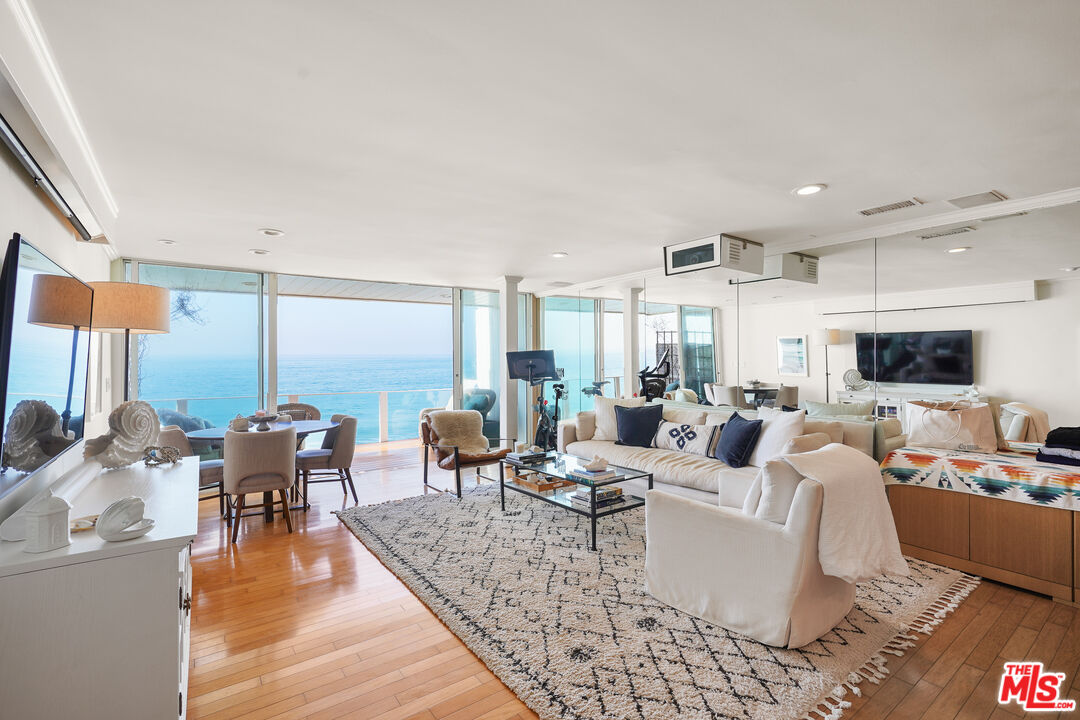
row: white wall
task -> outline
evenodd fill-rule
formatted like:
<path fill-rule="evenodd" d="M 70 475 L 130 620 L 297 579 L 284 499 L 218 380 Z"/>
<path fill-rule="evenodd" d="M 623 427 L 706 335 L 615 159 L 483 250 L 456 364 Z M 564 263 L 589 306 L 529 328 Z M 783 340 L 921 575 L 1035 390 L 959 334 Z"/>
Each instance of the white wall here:
<path fill-rule="evenodd" d="M 1008 401 L 1022 401 L 1048 411 L 1052 426 L 1080 425 L 1080 278 L 1039 282 L 1036 302 L 881 313 L 877 314 L 877 332 L 972 329 L 974 342 L 975 382 L 983 393 Z M 874 316 L 861 314 L 817 316 L 812 303 L 743 306 L 741 310 L 739 377 L 744 382 L 750 379 L 800 386 L 800 399 L 823 400 L 825 392 L 823 348 L 810 345 L 808 352 L 809 377 L 778 376 L 776 372 L 775 347 L 777 335 L 812 335 L 814 329 L 829 327 L 865 332 L 873 331 Z M 721 311 L 725 385 L 736 382 L 736 309 L 728 308 Z M 855 366 L 855 345 L 830 347 L 830 394 L 843 387 L 842 372 Z"/>

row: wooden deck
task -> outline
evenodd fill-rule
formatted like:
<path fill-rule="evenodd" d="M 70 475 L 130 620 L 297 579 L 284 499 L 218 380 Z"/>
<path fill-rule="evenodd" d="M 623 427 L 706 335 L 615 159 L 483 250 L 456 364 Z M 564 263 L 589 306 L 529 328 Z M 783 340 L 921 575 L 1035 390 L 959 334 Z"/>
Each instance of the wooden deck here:
<path fill-rule="evenodd" d="M 193 549 L 194 597 L 188 718 L 360 719 L 369 720 L 522 720 L 535 717 L 451 632 L 330 513 L 347 506 L 338 485 L 322 484 L 312 487 L 312 510 L 294 514 L 295 532 L 289 535 L 280 519 L 268 526 L 259 518 L 245 518 L 237 546 L 231 546 L 213 501 L 200 503 L 200 532 Z M 927 718 L 1008 718 L 1022 716 L 1016 705 L 998 707 L 996 697 L 1002 664 L 1007 660 L 1039 659 L 1051 670 L 1066 673 L 1071 697 L 1080 699 L 1080 617 L 1075 608 L 986 581 L 931 635 L 902 657 L 890 657 L 890 678 L 880 685 L 862 684 L 863 698 L 847 697 L 854 703 L 843 718 Z M 411 442 L 362 447 L 352 467 L 361 504 L 370 504 L 420 494 L 420 452 Z"/>

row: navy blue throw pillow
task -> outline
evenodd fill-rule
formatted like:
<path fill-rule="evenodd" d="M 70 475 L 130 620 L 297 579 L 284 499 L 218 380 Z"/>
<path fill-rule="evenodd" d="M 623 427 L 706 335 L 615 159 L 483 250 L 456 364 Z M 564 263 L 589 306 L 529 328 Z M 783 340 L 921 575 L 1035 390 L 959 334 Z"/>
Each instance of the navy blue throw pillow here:
<path fill-rule="evenodd" d="M 750 421 L 734 413 L 723 426 L 720 437 L 713 456 L 733 468 L 743 467 L 747 464 L 759 437 L 763 421 L 759 419 Z"/>
<path fill-rule="evenodd" d="M 615 444 L 642 447 L 651 447 L 662 418 L 663 405 L 650 405 L 639 407 L 624 407 L 616 405 L 615 410 L 617 429 L 617 440 Z"/>
<path fill-rule="evenodd" d="M 783 412 L 798 412 L 800 408 L 784 405 L 782 405 L 781 408 Z"/>

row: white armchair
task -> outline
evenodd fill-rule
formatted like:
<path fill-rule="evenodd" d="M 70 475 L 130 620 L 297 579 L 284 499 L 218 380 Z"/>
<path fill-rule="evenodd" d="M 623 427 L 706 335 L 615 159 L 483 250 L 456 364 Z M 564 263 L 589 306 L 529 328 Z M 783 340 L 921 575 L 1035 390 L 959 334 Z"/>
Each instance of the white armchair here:
<path fill-rule="evenodd" d="M 797 488 L 785 525 L 743 514 L 741 509 L 710 505 L 657 490 L 649 491 L 646 497 L 646 590 L 655 598 L 682 611 L 773 646 L 796 648 L 816 640 L 838 624 L 854 605 L 855 585 L 824 574 L 818 559 L 818 536 L 823 494 L 820 483 L 804 478 Z"/>

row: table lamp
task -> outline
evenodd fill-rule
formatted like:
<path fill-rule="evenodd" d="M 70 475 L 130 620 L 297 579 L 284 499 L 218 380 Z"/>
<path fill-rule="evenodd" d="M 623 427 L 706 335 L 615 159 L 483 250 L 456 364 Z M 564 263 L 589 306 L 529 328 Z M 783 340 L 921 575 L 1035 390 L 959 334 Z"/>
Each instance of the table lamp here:
<path fill-rule="evenodd" d="M 826 392 L 825 401 L 829 403 L 829 388 L 828 347 L 831 345 L 839 345 L 848 344 L 854 342 L 854 332 L 849 330 L 831 329 L 820 329 L 813 332 L 813 340 L 815 345 L 825 346 L 825 362 Z"/>
<path fill-rule="evenodd" d="M 102 281 L 89 283 L 94 290 L 92 330 L 107 333 L 124 333 L 124 401 L 129 400 L 130 334 L 155 334 L 168 333 L 170 326 L 170 294 L 167 288 L 135 283 Z"/>
<path fill-rule="evenodd" d="M 92 292 L 90 287 L 73 277 L 41 273 L 34 276 L 30 296 L 28 322 L 40 326 L 72 330 L 71 360 L 65 410 L 62 414 L 62 433 L 66 436 L 69 429 L 79 334 L 79 330 L 89 330 L 91 321 Z"/>

